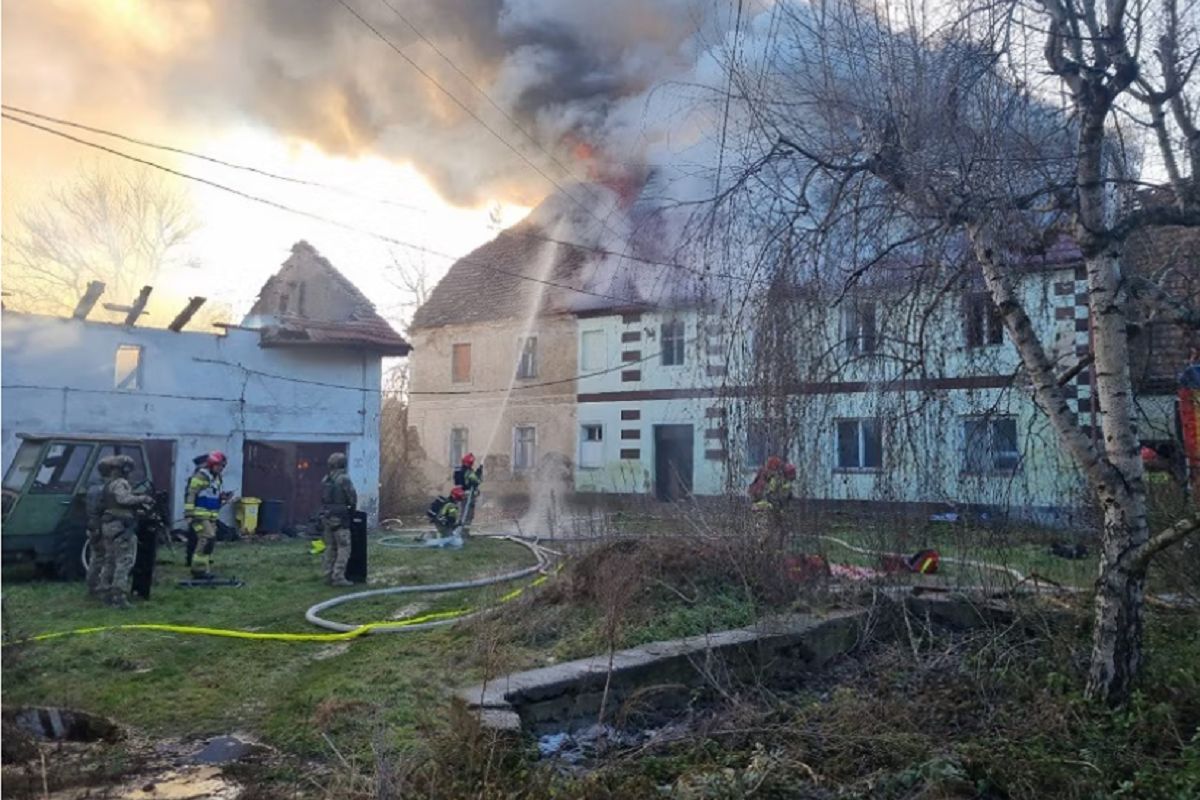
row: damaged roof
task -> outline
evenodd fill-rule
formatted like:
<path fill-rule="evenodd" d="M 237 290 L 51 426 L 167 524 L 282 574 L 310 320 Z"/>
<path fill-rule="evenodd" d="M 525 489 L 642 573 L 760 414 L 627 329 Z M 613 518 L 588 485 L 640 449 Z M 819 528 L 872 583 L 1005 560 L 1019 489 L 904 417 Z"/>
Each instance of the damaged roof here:
<path fill-rule="evenodd" d="M 539 315 L 569 312 L 573 291 L 562 286 L 578 284 L 580 275 L 589 255 L 585 249 L 547 242 L 540 226 L 527 220 L 503 232 L 454 263 L 413 317 L 412 329 L 422 329 L 521 318 L 533 313 Z"/>
<path fill-rule="evenodd" d="M 302 346 L 368 350 L 382 355 L 403 356 L 411 350 L 409 343 L 378 314 L 373 303 L 309 243 L 302 240 L 293 245 L 291 255 L 282 266 L 263 286 L 246 319 L 257 317 L 267 321 L 261 327 L 261 346 L 266 347 L 293 347 Z"/>

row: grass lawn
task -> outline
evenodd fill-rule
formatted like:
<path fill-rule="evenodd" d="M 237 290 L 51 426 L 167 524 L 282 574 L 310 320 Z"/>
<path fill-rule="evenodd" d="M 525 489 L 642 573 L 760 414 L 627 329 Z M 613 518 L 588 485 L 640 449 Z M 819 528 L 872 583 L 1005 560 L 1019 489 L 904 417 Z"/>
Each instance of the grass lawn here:
<path fill-rule="evenodd" d="M 102 714 L 155 735 L 217 734 L 245 730 L 295 755 L 329 754 L 321 735 L 325 731 L 343 753 L 364 753 L 382 729 L 404 736 L 424 716 L 446 709 L 445 689 L 481 678 L 481 668 L 466 666 L 475 644 L 468 630 L 442 629 L 433 631 L 379 635 L 339 644 L 254 641 L 143 631 L 111 631 L 4 648 L 4 704 L 44 704 L 66 706 Z M 125 612 L 107 609 L 87 597 L 82 583 L 35 582 L 6 571 L 3 596 L 6 642 L 41 633 L 112 624 L 152 622 L 261 631 L 318 632 L 302 616 L 309 605 L 347 591 L 324 586 L 319 576 L 319 556 L 309 556 L 306 540 L 218 544 L 217 569 L 247 580 L 242 588 L 182 589 L 174 584 L 187 573 L 181 564 L 161 565 L 151 600 Z M 460 551 L 401 550 L 370 544 L 371 587 L 440 582 L 508 571 L 533 562 L 527 550 L 509 541 L 478 539 Z M 486 602 L 517 584 L 443 595 L 409 595 L 348 605 L 327 616 L 347 623 L 383 620 Z M 182 561 L 179 548 L 170 555 Z"/>

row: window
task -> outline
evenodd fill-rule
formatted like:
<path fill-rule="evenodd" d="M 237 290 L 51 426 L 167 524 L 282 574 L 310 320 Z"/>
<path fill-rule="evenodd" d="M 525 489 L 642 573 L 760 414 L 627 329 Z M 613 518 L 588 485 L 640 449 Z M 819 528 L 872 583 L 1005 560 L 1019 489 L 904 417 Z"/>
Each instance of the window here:
<path fill-rule="evenodd" d="M 3 488 L 7 490 L 20 491 L 24 486 L 27 478 L 35 467 L 42 446 L 40 442 L 23 441 L 20 446 L 3 480 Z"/>
<path fill-rule="evenodd" d="M 965 301 L 965 333 L 967 346 L 973 348 L 1001 344 L 1004 336 L 1003 322 L 998 307 L 993 303 L 989 294 L 985 292 L 967 294 Z"/>
<path fill-rule="evenodd" d="M 779 435 L 773 435 L 767 422 L 760 420 L 747 422 L 746 433 L 745 468 L 750 469 L 756 469 L 762 466 L 770 456 L 775 455 L 785 457 L 788 449 Z"/>
<path fill-rule="evenodd" d="M 598 468 L 604 465 L 603 441 L 603 426 L 599 424 L 583 424 L 580 429 L 580 444 L 579 467 L 584 468 Z"/>
<path fill-rule="evenodd" d="M 683 320 L 673 320 L 661 324 L 661 349 L 662 357 L 661 362 L 663 366 L 676 366 L 683 365 L 685 360 L 685 326 Z"/>
<path fill-rule="evenodd" d="M 452 344 L 452 383 L 466 383 L 471 381 L 471 345 L 467 343 L 465 344 Z"/>
<path fill-rule="evenodd" d="M 92 445 L 54 443 L 48 449 L 31 487 L 31 491 L 37 493 L 68 493 L 73 492 L 92 450 Z"/>
<path fill-rule="evenodd" d="M 141 365 L 142 347 L 135 345 L 120 345 L 117 350 L 115 360 L 115 375 L 114 384 L 117 389 L 132 390 L 140 389 L 142 384 Z"/>
<path fill-rule="evenodd" d="M 874 353 L 878 350 L 879 339 L 877 330 L 876 303 L 871 301 L 860 301 L 842 308 L 843 341 L 845 342 L 847 353 L 851 355 L 858 355 Z"/>
<path fill-rule="evenodd" d="M 468 441 L 469 429 L 464 427 L 455 427 L 450 430 L 449 441 L 449 466 L 454 467 L 460 464 L 464 455 L 469 452 Z"/>
<path fill-rule="evenodd" d="M 533 469 L 535 465 L 536 455 L 536 428 L 532 426 L 515 426 L 513 430 L 513 457 L 512 462 L 514 471 L 523 471 Z"/>
<path fill-rule="evenodd" d="M 590 330 L 582 332 L 580 346 L 581 350 L 580 355 L 581 370 L 586 373 L 607 369 L 605 332 L 601 330 Z"/>
<path fill-rule="evenodd" d="M 130 483 L 135 486 L 147 479 L 146 471 L 141 447 L 131 444 L 113 444 L 102 446 L 89 477 L 89 483 L 103 480 L 99 473 L 99 462 L 105 458 L 118 455 L 126 455 L 132 458 L 134 462 L 134 468 L 129 478 Z M 160 476 L 161 481 L 164 476 Z"/>
<path fill-rule="evenodd" d="M 1014 471 L 1019 467 L 1020 459 L 1018 443 L 1016 419 L 1010 416 L 990 419 L 968 419 L 964 421 L 964 472 L 979 474 Z"/>
<path fill-rule="evenodd" d="M 537 336 L 532 336 L 521 339 L 520 350 L 520 355 L 517 370 L 517 377 L 521 379 L 537 378 Z"/>
<path fill-rule="evenodd" d="M 836 421 L 836 432 L 837 468 L 845 470 L 879 470 L 882 465 L 881 425 L 877 417 L 868 419 L 845 419 Z"/>

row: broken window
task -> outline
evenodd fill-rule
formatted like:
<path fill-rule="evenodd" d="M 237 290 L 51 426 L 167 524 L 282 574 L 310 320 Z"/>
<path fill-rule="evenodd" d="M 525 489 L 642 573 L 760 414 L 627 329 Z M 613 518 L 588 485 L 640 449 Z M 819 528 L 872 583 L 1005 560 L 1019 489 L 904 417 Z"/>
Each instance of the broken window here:
<path fill-rule="evenodd" d="M 142 385 L 142 347 L 137 345 L 120 345 L 116 351 L 114 384 L 117 389 L 128 390 L 139 390 Z"/>
<path fill-rule="evenodd" d="M 842 317 L 843 339 L 848 355 L 863 355 L 877 352 L 879 343 L 877 324 L 877 304 L 873 301 L 858 300 L 842 308 Z"/>
<path fill-rule="evenodd" d="M 1010 472 L 1017 469 L 1020 463 L 1020 453 L 1018 447 L 1017 425 L 1015 417 L 1001 417 L 990 419 L 968 419 L 964 421 L 964 472 L 975 474 L 983 474 L 997 472 Z"/>
<path fill-rule="evenodd" d="M 987 292 L 976 292 L 965 296 L 965 330 L 967 347 L 974 348 L 1003 343 L 1003 321 L 999 310 Z"/>
<path fill-rule="evenodd" d="M 530 336 L 521 340 L 519 361 L 517 371 L 517 377 L 522 379 L 537 378 L 537 336 Z"/>
<path fill-rule="evenodd" d="M 463 457 L 469 450 L 468 441 L 469 429 L 465 427 L 455 427 L 450 430 L 449 445 L 449 463 L 451 467 L 455 467 L 461 463 Z"/>
<path fill-rule="evenodd" d="M 452 383 L 466 383 L 471 381 L 471 345 L 468 343 L 452 344 Z"/>
<path fill-rule="evenodd" d="M 603 370 L 607 367 L 605 334 L 603 330 L 582 331 L 580 347 L 580 364 L 582 372 L 587 373 Z"/>
<path fill-rule="evenodd" d="M 26 480 L 36 465 L 40 454 L 41 442 L 22 441 L 18 450 L 3 480 L 3 488 L 7 490 L 20 491 L 24 487 Z"/>
<path fill-rule="evenodd" d="M 31 487 L 32 493 L 68 493 L 73 492 L 93 449 L 91 445 L 54 443 L 48 449 Z"/>
<path fill-rule="evenodd" d="M 661 328 L 661 350 L 662 358 L 661 362 L 663 366 L 678 366 L 684 364 L 685 356 L 685 326 L 683 320 L 672 320 L 662 323 Z"/>
<path fill-rule="evenodd" d="M 579 467 L 584 468 L 597 468 L 602 467 L 604 462 L 603 453 L 603 426 L 599 424 L 583 424 L 580 429 L 580 444 Z"/>
<path fill-rule="evenodd" d="M 536 461 L 536 428 L 532 426 L 515 426 L 513 430 L 513 456 L 512 463 L 514 471 L 523 471 L 533 469 Z"/>
<path fill-rule="evenodd" d="M 837 468 L 847 470 L 876 470 L 882 467 L 882 444 L 881 425 L 878 418 L 836 420 L 836 436 Z"/>

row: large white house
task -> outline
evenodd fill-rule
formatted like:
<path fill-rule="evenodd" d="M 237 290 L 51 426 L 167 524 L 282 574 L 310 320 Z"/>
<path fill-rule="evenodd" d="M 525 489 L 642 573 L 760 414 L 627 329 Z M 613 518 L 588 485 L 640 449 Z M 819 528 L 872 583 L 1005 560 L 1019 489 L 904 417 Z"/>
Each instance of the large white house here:
<path fill-rule="evenodd" d="M 125 437 L 145 441 L 153 475 L 161 488 L 171 488 L 175 513 L 181 509 L 183 489 L 195 456 L 215 449 L 227 453 L 226 487 L 242 495 L 284 501 L 285 524 L 302 523 L 320 504 L 320 482 L 329 453 L 346 451 L 351 476 L 359 490 L 360 508 L 375 516 L 378 510 L 380 458 L 379 433 L 382 356 L 406 355 L 410 346 L 377 315 L 369 301 L 307 243 L 299 242 L 281 270 L 264 285 L 256 305 L 241 326 L 228 326 L 222 333 L 177 331 L 8 312 L 2 316 L 3 392 L 2 421 L 3 458 L 6 470 L 24 435 L 41 437 L 59 435 Z"/>

